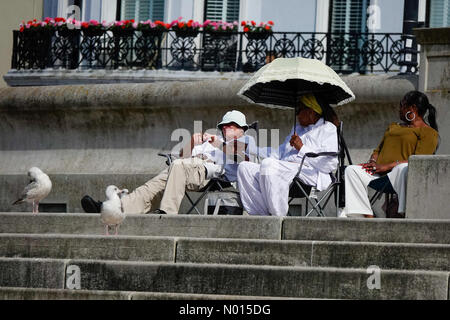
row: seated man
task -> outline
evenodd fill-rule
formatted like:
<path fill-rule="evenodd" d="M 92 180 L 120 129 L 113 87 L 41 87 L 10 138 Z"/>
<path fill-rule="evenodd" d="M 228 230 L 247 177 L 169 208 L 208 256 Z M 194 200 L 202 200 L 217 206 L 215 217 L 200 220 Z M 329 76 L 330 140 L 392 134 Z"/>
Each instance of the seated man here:
<path fill-rule="evenodd" d="M 160 208 L 153 213 L 166 214 L 178 214 L 181 203 L 186 191 L 197 191 L 206 186 L 210 179 L 224 175 L 231 182 L 236 181 L 238 163 L 235 158 L 239 157 L 243 160 L 248 160 L 247 154 L 249 150 L 256 147 L 253 138 L 244 134 L 248 127 L 244 113 L 234 110 L 226 113 L 218 126 L 222 133 L 223 138 L 214 135 L 197 133 L 192 136 L 190 145 L 191 157 L 175 160 L 170 166 L 155 177 L 129 194 L 122 196 L 122 205 L 125 213 L 149 213 L 161 199 Z M 82 206 L 85 211 L 91 213 L 100 213 L 101 202 L 95 201 L 90 196 L 85 196 L 81 201 Z M 183 149 L 180 154 L 183 158 Z"/>

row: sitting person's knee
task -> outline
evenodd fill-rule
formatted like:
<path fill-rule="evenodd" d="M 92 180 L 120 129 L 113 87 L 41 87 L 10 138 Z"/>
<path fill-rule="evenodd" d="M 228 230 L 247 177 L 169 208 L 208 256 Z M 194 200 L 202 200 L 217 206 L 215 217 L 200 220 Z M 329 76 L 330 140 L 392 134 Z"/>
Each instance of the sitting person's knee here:
<path fill-rule="evenodd" d="M 261 164 L 261 168 L 265 168 L 270 167 L 274 165 L 274 162 L 276 162 L 276 159 L 270 158 L 266 158 L 262 160 Z"/>

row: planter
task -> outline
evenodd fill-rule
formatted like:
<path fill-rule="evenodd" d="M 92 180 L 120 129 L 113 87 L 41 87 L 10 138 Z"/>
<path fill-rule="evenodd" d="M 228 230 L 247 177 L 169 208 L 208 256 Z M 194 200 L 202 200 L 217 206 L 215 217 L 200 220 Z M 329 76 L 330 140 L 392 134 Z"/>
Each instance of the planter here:
<path fill-rule="evenodd" d="M 146 29 L 142 30 L 139 31 L 141 31 L 143 36 L 147 36 L 160 37 L 164 31 L 157 29 Z"/>
<path fill-rule="evenodd" d="M 105 32 L 101 29 L 92 29 L 88 28 L 86 29 L 82 29 L 83 35 L 90 37 L 99 36 L 103 35 L 104 33 Z"/>
<path fill-rule="evenodd" d="M 77 31 L 76 29 L 60 28 L 62 29 L 57 29 L 58 33 L 59 36 L 66 37 L 70 37 L 76 35 Z"/>
<path fill-rule="evenodd" d="M 112 30 L 114 37 L 128 37 L 134 35 L 134 29 L 114 29 L 116 30 Z"/>
<path fill-rule="evenodd" d="M 212 39 L 223 40 L 227 40 L 231 39 L 231 38 L 233 34 L 232 32 L 217 32 L 213 31 L 208 33 Z"/>
<path fill-rule="evenodd" d="M 176 30 L 175 32 L 176 36 L 180 38 L 195 37 L 198 35 L 199 31 L 200 30 Z"/>
<path fill-rule="evenodd" d="M 249 32 L 245 34 L 247 34 L 247 38 L 251 40 L 266 40 L 269 36 L 272 33 L 268 32 Z"/>

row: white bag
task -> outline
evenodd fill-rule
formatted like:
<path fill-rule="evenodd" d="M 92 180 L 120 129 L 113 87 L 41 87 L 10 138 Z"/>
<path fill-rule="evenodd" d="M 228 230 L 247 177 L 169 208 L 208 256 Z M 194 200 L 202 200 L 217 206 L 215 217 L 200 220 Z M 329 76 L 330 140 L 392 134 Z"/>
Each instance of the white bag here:
<path fill-rule="evenodd" d="M 204 214 L 223 215 L 243 215 L 243 208 L 239 193 L 235 191 L 218 191 L 216 192 L 211 192 L 207 195 L 204 206 Z"/>

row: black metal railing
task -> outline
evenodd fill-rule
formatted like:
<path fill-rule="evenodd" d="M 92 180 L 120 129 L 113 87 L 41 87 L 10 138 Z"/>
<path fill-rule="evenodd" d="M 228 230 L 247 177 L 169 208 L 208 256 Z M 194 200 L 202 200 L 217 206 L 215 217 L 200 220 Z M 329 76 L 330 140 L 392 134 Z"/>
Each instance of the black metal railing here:
<path fill-rule="evenodd" d="M 148 69 L 188 70 L 215 71 L 238 71 L 251 72 L 255 71 L 272 59 L 278 57 L 297 57 L 314 58 L 323 61 L 339 73 L 362 73 L 399 72 L 404 41 L 401 33 L 321 33 L 285 32 L 250 34 L 241 32 L 231 33 L 210 33 L 202 32 L 191 34 L 178 34 L 173 31 L 158 33 L 145 33 L 137 31 L 129 31 L 118 33 L 99 30 L 89 32 L 78 30 L 66 30 L 65 32 L 57 31 L 32 31 L 24 32 L 14 31 L 12 68 L 21 70 L 54 68 L 59 69 Z"/>

